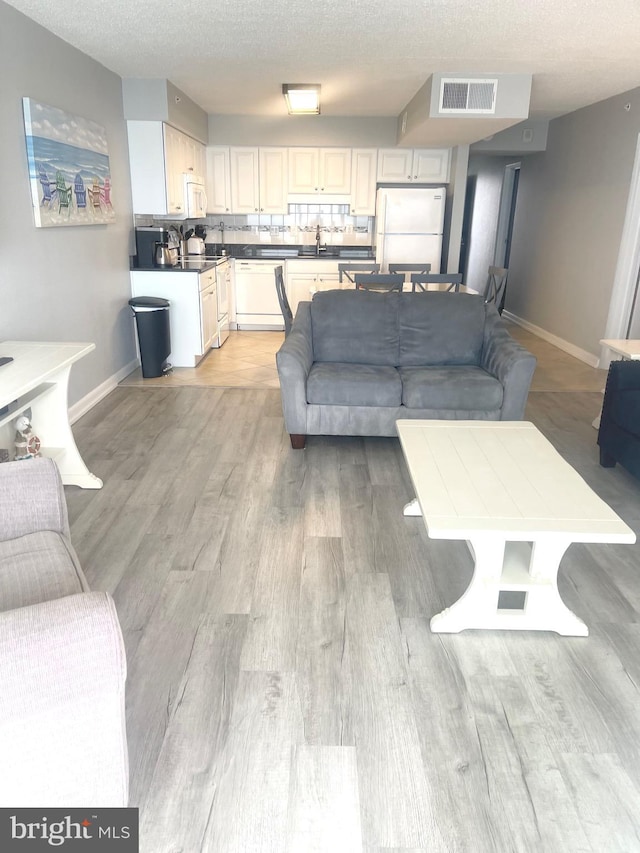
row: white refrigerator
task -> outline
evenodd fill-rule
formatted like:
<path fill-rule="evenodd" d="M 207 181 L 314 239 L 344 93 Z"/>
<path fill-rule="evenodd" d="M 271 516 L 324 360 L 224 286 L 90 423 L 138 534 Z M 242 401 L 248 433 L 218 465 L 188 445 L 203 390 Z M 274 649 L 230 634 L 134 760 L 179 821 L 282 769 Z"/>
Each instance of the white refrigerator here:
<path fill-rule="evenodd" d="M 400 188 L 378 189 L 376 201 L 376 263 L 380 264 L 380 272 L 388 272 L 388 263 L 431 263 L 431 273 L 440 273 L 446 192 L 444 186 L 435 188 Z"/>

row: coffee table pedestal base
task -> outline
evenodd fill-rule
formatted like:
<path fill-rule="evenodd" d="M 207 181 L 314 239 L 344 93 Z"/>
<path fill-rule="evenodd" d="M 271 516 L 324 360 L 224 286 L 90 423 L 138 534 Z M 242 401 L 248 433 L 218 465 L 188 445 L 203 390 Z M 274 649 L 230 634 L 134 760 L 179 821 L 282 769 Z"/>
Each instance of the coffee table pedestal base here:
<path fill-rule="evenodd" d="M 561 559 L 572 540 L 564 536 L 549 534 L 533 542 L 509 541 L 492 534 L 474 537 L 467 542 L 475 562 L 473 575 L 467 590 L 455 603 L 430 619 L 430 626 L 433 633 L 456 633 L 468 629 L 490 629 L 551 631 L 566 636 L 588 636 L 588 627 L 562 601 L 557 586 L 557 576 Z M 519 593 L 524 599 L 522 608 L 506 609 L 499 606 L 499 597 L 502 592 Z M 404 516 L 421 516 L 418 500 L 414 500 L 404 507 Z"/>

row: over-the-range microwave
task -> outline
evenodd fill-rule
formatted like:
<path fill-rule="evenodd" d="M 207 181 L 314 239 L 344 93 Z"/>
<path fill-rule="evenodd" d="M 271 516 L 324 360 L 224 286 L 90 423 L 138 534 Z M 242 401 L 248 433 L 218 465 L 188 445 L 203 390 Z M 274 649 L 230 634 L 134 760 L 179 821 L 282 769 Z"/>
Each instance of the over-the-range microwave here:
<path fill-rule="evenodd" d="M 204 178 L 190 173 L 184 173 L 185 203 L 186 219 L 199 218 L 204 218 L 207 213 L 207 200 L 205 188 Z"/>

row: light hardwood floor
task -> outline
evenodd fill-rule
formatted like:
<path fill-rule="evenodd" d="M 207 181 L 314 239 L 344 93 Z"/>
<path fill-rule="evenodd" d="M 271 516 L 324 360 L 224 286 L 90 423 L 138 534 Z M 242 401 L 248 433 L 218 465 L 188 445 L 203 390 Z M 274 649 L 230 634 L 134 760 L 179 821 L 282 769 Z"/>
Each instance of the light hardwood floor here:
<path fill-rule="evenodd" d="M 83 458 L 106 485 L 98 493 L 67 487 L 73 540 L 92 587 L 113 593 L 125 636 L 129 669 L 127 699 L 132 804 L 141 808 L 141 850 L 147 853 L 268 853 L 403 853 L 539 851 L 640 851 L 640 546 L 571 546 L 562 562 L 559 586 L 564 600 L 591 628 L 589 638 L 563 638 L 547 633 L 471 631 L 449 636 L 430 634 L 429 618 L 462 594 L 471 573 L 471 560 L 464 543 L 428 540 L 421 518 L 403 518 L 402 507 L 413 495 L 398 440 L 310 437 L 306 451 L 292 451 L 284 431 L 278 389 L 171 386 L 118 388 L 73 427 Z M 638 532 L 640 525 L 640 484 L 621 469 L 600 469 L 592 420 L 599 407 L 603 375 L 531 336 L 526 341 L 540 358 L 526 414 L 592 486 Z"/>

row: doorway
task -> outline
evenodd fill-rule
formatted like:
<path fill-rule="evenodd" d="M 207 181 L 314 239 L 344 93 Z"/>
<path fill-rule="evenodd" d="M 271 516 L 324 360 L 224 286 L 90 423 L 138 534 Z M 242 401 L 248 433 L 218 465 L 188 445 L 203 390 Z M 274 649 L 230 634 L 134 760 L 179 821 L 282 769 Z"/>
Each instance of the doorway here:
<path fill-rule="evenodd" d="M 493 265 L 500 267 L 508 268 L 509 264 L 516 206 L 521 164 L 517 162 L 505 166 L 499 209 Z"/>

